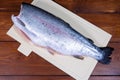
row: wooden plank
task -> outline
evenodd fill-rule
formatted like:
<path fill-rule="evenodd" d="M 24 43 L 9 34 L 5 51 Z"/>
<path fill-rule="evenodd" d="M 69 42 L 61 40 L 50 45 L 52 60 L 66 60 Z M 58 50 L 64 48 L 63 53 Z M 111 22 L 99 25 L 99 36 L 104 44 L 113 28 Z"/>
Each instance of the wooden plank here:
<path fill-rule="evenodd" d="M 114 0 L 65 0 L 67 1 L 61 0 L 53 0 L 63 6 L 76 13 L 120 13 L 120 0 L 116 0 L 118 1 Z"/>
<path fill-rule="evenodd" d="M 18 15 L 18 12 L 0 12 L 0 30 L 3 29 L 9 29 L 12 25 L 13 24 L 11 19 L 11 15 L 14 14 L 14 15 Z"/>
<path fill-rule="evenodd" d="M 74 79 L 68 76 L 0 76 L 0 79 L 3 80 L 74 80 Z"/>
<path fill-rule="evenodd" d="M 17 42 L 0 42 L 0 75 L 66 75 L 66 74 L 52 65 L 46 61 L 44 59 L 40 58 L 41 57 L 37 55 L 32 53 L 32 54 L 27 57 L 22 54 L 21 53 L 17 51 L 17 49 L 19 45 Z"/>
<path fill-rule="evenodd" d="M 85 19 L 98 26 L 102 28 L 107 27 L 120 27 L 120 15 L 118 14 L 84 14 L 78 13 L 77 15 L 84 18 Z M 11 16 L 12 14 L 17 15 L 18 15 L 18 12 L 0 12 L 0 29 L 9 29 L 12 24 L 13 24 L 11 20 Z"/>
<path fill-rule="evenodd" d="M 91 76 L 89 80 L 120 80 L 120 76 Z"/>
<path fill-rule="evenodd" d="M 33 1 L 31 0 L 8 0 L 10 1 L 6 0 L 1 0 L 0 9 L 0 11 L 18 11 L 22 2 L 32 3 L 31 2 Z"/>
<path fill-rule="evenodd" d="M 118 14 L 76 14 L 82 17 L 92 23 L 96 25 L 102 29 L 106 31 L 112 35 L 112 40 L 110 41 L 115 42 L 119 42 L 120 40 L 120 15 Z"/>
<path fill-rule="evenodd" d="M 3 80 L 74 80 L 74 79 L 68 76 L 37 76 L 39 75 L 33 76 L 32 75 L 30 76 L 31 75 L 25 76 L 15 76 L 17 75 L 13 76 L 8 76 L 10 75 L 6 76 L 2 75 L 4 76 L 0 76 L 0 79 Z M 120 80 L 120 76 L 91 76 L 89 80 Z"/>
<path fill-rule="evenodd" d="M 107 65 L 99 64 L 98 62 L 98 64 L 93 72 L 92 76 L 93 75 L 119 75 L 120 73 L 120 61 L 119 63 L 120 59 L 120 46 L 119 45 L 120 43 L 110 43 L 109 46 L 113 47 L 115 49 L 112 55 L 112 60 L 111 64 Z"/>
<path fill-rule="evenodd" d="M 4 29 L 2 30 L 0 30 L 0 42 L 3 41 L 15 41 L 15 40 L 6 34 L 8 30 Z"/>
<path fill-rule="evenodd" d="M 110 41 L 115 42 L 120 42 L 120 34 L 119 36 L 120 32 L 120 15 L 118 14 L 76 14 L 78 15 L 89 21 L 94 24 L 101 28 L 109 33 L 113 35 L 112 40 Z M 0 34 L 1 38 L 0 36 L 0 41 L 14 41 L 14 40 L 7 36 L 6 33 L 6 32 L 11 26 L 13 24 L 11 20 L 11 15 L 13 14 L 17 15 L 19 13 L 17 12 L 0 12 Z M 104 17 L 104 21 L 103 19 Z"/>
<path fill-rule="evenodd" d="M 33 53 L 30 56 L 26 57 L 17 51 L 17 47 L 19 46 L 19 43 L 15 42 L 0 42 L 0 75 L 66 75 L 66 74 L 49 63 L 37 55 Z M 111 43 L 109 44 L 110 46 L 115 48 L 115 52 L 114 50 L 112 57 L 113 58 L 111 64 L 107 65 L 98 64 L 94 71 L 92 75 L 119 75 L 120 73 L 120 62 L 119 64 L 120 60 L 120 53 L 119 55 L 120 49 L 120 43 Z"/>
<path fill-rule="evenodd" d="M 65 0 L 67 1 L 61 0 L 53 0 L 56 2 L 70 10 L 76 13 L 102 13 L 100 12 L 105 13 L 120 13 L 120 0 L 99 0 L 101 1 L 95 0 Z M 0 11 L 18 11 L 20 7 L 20 4 L 23 2 L 27 2 L 29 3 L 33 1 L 31 0 L 14 0 L 16 1 L 12 0 L 7 1 L 9 0 L 1 0 L 2 4 L 0 6 Z"/>

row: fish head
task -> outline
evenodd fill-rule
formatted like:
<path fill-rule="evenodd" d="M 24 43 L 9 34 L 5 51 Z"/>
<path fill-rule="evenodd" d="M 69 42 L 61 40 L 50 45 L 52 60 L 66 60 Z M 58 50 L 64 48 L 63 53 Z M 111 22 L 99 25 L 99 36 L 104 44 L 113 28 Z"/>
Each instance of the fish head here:
<path fill-rule="evenodd" d="M 26 3 L 22 3 L 21 7 L 20 12 L 17 16 L 13 15 L 11 17 L 13 24 L 14 22 L 15 27 L 16 27 L 22 31 L 24 31 L 25 28 L 30 31 L 31 31 L 33 30 L 29 30 L 32 29 L 34 30 L 35 28 L 34 25 L 34 23 L 33 23 L 35 19 L 31 17 L 33 15 L 32 13 L 31 13 L 34 7 L 31 6 Z M 33 28 L 34 26 L 34 29 Z M 32 14 L 32 15 L 31 15 L 31 14 Z"/>
<path fill-rule="evenodd" d="M 34 8 L 34 7 L 24 3 L 21 5 L 20 13 L 16 16 L 14 15 L 11 16 L 12 21 L 17 29 L 18 29 L 18 32 L 19 30 L 21 34 L 22 32 L 22 36 L 24 36 L 35 43 L 41 43 L 38 39 L 37 41 L 38 37 L 38 33 L 40 36 L 39 31 L 41 29 L 37 29 L 39 28 L 37 24 L 38 24 L 40 23 L 36 21 L 38 20 L 34 17 L 34 15 L 37 15 L 33 12 L 37 10 L 33 10 Z"/>
<path fill-rule="evenodd" d="M 42 26 L 42 24 L 38 17 L 41 15 L 38 15 L 39 13 L 38 7 L 37 9 L 36 7 L 26 3 L 22 3 L 19 15 L 17 16 L 12 15 L 12 17 L 11 17 L 13 22 L 16 26 L 18 28 L 22 30 L 25 28 L 31 32 L 37 35 L 38 32 L 39 34 L 39 30 L 42 29 L 38 26 Z"/>
<path fill-rule="evenodd" d="M 14 22 L 14 24 L 16 28 L 15 29 L 17 28 L 17 30 L 16 30 L 18 34 L 22 36 L 24 40 L 32 44 L 34 44 L 30 41 L 36 42 L 37 43 L 38 36 L 37 38 L 36 34 L 32 33 L 32 31 L 31 31 L 26 28 L 26 24 L 23 22 L 25 21 L 23 21 L 19 18 L 18 17 L 18 16 L 11 15 L 13 16 L 11 17 L 13 22 Z"/>
<path fill-rule="evenodd" d="M 24 30 L 25 26 L 25 23 L 20 19 L 16 16 L 12 15 L 12 17 L 11 18 L 14 23 L 15 26 L 21 30 Z"/>
<path fill-rule="evenodd" d="M 28 14 L 28 12 L 26 12 L 27 7 L 26 6 L 23 2 L 21 6 L 20 13 L 19 12 L 18 16 L 12 15 L 11 18 L 15 26 L 21 30 L 23 30 L 26 26 L 26 22 L 24 18 L 24 16 Z M 28 10 L 29 10 L 29 9 L 28 8 Z"/>

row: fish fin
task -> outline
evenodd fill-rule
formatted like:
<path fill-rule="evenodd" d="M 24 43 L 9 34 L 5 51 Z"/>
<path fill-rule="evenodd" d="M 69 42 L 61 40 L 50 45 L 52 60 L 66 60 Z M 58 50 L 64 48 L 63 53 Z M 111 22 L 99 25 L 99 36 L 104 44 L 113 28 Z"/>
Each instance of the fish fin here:
<path fill-rule="evenodd" d="M 87 38 L 89 42 L 94 43 L 94 41 L 92 40 L 93 39 Z"/>
<path fill-rule="evenodd" d="M 85 58 L 82 56 L 72 56 L 74 57 L 78 59 L 84 60 L 83 59 Z"/>
<path fill-rule="evenodd" d="M 103 54 L 103 59 L 101 60 L 99 60 L 99 62 L 105 64 L 109 64 L 111 61 L 111 57 L 110 57 L 112 53 L 112 52 L 114 49 L 115 48 L 107 47 L 102 47 L 100 48 L 103 52 L 104 53 L 106 54 Z"/>
<path fill-rule="evenodd" d="M 53 55 L 58 54 L 56 51 L 49 47 L 47 47 L 48 52 Z"/>

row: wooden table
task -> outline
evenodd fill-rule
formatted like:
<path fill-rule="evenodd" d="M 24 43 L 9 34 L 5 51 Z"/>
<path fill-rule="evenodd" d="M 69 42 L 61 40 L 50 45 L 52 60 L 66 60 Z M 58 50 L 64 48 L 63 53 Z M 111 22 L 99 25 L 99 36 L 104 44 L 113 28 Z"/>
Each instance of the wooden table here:
<path fill-rule="evenodd" d="M 20 44 L 8 36 L 7 37 L 6 33 L 13 23 L 12 24 L 11 18 L 10 18 L 12 14 L 18 14 L 19 12 L 21 2 L 27 2 L 29 3 L 33 1 L 31 0 L 1 0 L 0 7 L 0 80 L 75 80 L 69 76 L 49 63 L 34 53 L 32 53 L 27 57 L 17 51 L 17 49 L 19 45 Z M 113 35 L 113 36 L 109 44 L 109 46 L 114 47 L 115 49 L 112 56 L 112 61 L 110 65 L 103 65 L 98 63 L 89 80 L 120 80 L 120 0 L 53 0 L 56 2 L 60 4 L 71 11 L 87 20 Z"/>

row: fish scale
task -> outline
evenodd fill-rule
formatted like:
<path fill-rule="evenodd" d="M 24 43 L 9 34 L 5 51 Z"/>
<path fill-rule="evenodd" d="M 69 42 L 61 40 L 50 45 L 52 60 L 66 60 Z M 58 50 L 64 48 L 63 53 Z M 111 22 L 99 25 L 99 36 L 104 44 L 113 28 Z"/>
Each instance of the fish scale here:
<path fill-rule="evenodd" d="M 12 20 L 13 22 L 16 26 L 17 27 L 26 34 L 35 45 L 42 46 L 50 49 L 47 50 L 50 51 L 52 50 L 63 55 L 74 56 L 88 56 L 93 58 L 104 64 L 109 64 L 111 62 L 111 58 L 110 55 L 112 54 L 113 48 L 109 47 L 100 48 L 95 45 L 94 44 L 92 40 L 87 38 L 83 35 L 76 31 L 67 23 L 61 19 L 55 16 L 50 13 L 39 8 L 30 4 L 24 3 L 22 3 L 21 10 L 20 9 L 20 14 L 17 16 L 12 15 Z"/>

